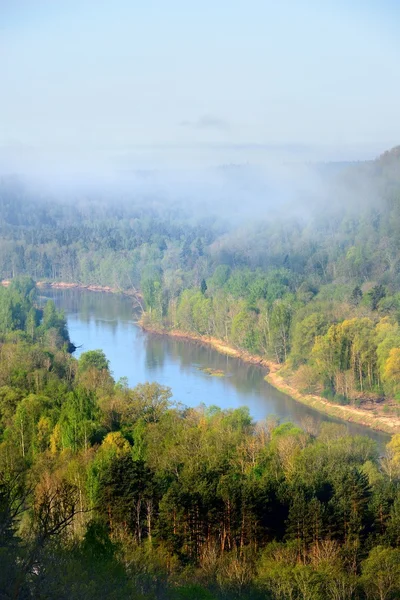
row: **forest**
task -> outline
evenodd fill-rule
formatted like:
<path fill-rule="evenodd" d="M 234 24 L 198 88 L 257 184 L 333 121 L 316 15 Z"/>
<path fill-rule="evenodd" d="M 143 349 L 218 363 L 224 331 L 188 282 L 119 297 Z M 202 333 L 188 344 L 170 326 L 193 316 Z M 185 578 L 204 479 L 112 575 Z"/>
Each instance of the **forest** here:
<path fill-rule="evenodd" d="M 163 197 L 161 192 L 102 191 L 59 195 L 35 192 L 17 178 L 5 177 L 0 181 L 0 277 L 6 280 L 25 274 L 37 280 L 72 282 L 79 284 L 109 286 L 116 290 L 134 292 L 143 311 L 142 324 L 147 328 L 216 338 L 238 349 L 280 364 L 287 379 L 299 392 L 316 394 L 338 404 L 348 404 L 399 417 L 400 381 L 400 148 L 395 148 L 372 161 L 319 168 L 295 196 L 265 187 L 257 202 L 252 198 L 253 190 L 247 192 L 250 176 L 242 167 L 227 167 L 222 173 L 230 184 L 219 191 L 220 197 L 199 203 Z M 232 182 L 241 190 L 235 197 Z"/>
<path fill-rule="evenodd" d="M 0 288 L 0 599 L 96 598 L 191 599 L 335 600 L 394 599 L 400 596 L 400 436 L 394 435 L 385 450 L 379 450 L 371 439 L 348 436 L 345 426 L 307 421 L 300 427 L 275 420 L 254 423 L 246 409 L 189 408 L 173 403 L 171 389 L 147 381 L 130 390 L 125 379 L 115 382 L 103 350 L 84 352 L 75 360 L 64 315 L 51 302 L 41 303 L 35 282 L 61 282 L 105 286 L 132 294 L 144 328 L 219 339 L 232 347 L 277 364 L 296 390 L 317 394 L 337 404 L 348 404 L 396 416 L 400 415 L 400 149 L 394 149 L 373 161 L 322 169 L 315 190 L 277 209 L 272 198 L 245 207 L 250 217 L 243 219 L 244 186 L 239 199 L 210 201 L 205 212 L 196 203 L 119 192 L 111 201 L 110 191 L 59 195 L 35 191 L 17 177 L 3 177 L 0 182 L 0 277 L 9 284 Z M 232 168 L 235 182 L 246 176 Z"/>
<path fill-rule="evenodd" d="M 400 600 L 400 77 L 400 1 L 258 1 L 0 0 L 0 535 L 0 600 Z"/>
<path fill-rule="evenodd" d="M 349 436 L 345 426 L 308 420 L 301 427 L 271 419 L 254 423 L 245 408 L 223 411 L 217 407 L 192 409 L 172 403 L 171 390 L 156 383 L 145 382 L 130 390 L 124 379 L 114 381 L 103 350 L 84 351 L 77 360 L 71 355 L 65 319 L 51 301 L 41 306 L 34 280 L 22 275 L 0 290 L 0 591 L 1 599 L 109 598 L 182 600 L 186 599 L 335 600 L 394 599 L 400 596 L 400 435 L 395 435 L 382 453 L 370 438 Z"/>

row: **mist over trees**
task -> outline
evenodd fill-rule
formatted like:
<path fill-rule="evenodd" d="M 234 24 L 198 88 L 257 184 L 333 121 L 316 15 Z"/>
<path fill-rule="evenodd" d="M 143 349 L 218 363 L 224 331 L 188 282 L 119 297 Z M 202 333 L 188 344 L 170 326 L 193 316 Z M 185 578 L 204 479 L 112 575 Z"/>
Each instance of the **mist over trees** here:
<path fill-rule="evenodd" d="M 286 169 L 268 180 L 249 167 L 227 166 L 211 176 L 213 196 L 200 203 L 198 193 L 186 199 L 178 186 L 175 199 L 170 187 L 155 185 L 97 189 L 81 191 L 72 188 L 56 197 L 32 191 L 14 178 L 4 178 L 0 185 L 0 274 L 5 280 L 25 273 L 37 279 L 107 286 L 123 291 L 135 289 L 143 295 L 147 325 L 218 337 L 241 349 L 289 366 L 296 375 L 294 385 L 304 391 L 315 392 L 342 403 L 371 401 L 396 397 L 400 389 L 397 365 L 399 350 L 398 320 L 400 313 L 400 226 L 399 197 L 400 181 L 399 152 L 397 147 L 374 161 L 344 165 Z M 390 403 L 386 409 L 397 412 L 396 404 Z"/>

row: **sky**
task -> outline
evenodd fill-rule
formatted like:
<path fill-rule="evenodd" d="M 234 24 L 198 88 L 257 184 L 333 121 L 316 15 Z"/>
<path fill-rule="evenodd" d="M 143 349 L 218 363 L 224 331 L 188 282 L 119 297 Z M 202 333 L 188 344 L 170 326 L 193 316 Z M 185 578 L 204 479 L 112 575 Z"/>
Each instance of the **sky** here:
<path fill-rule="evenodd" d="M 267 155 L 340 160 L 370 157 L 400 142 L 400 120 L 397 116 L 400 98 L 399 58 L 400 3 L 387 0 L 322 0 L 201 0 L 0 0 L 0 162 L 10 167 L 43 162 L 51 169 L 57 162 L 84 163 L 94 168 L 110 163 L 137 168 L 179 163 L 257 162 Z"/>

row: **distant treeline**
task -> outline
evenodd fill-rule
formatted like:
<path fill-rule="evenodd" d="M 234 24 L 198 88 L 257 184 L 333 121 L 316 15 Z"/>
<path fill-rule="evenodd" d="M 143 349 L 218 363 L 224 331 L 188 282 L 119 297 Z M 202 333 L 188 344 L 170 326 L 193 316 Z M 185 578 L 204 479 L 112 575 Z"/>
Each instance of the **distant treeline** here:
<path fill-rule="evenodd" d="M 65 321 L 50 302 L 37 314 L 34 286 L 28 278 L 18 279 L 0 293 L 0 585 L 1 599 L 166 599 L 338 600 L 395 599 L 400 595 L 400 436 L 394 436 L 381 457 L 373 440 L 348 435 L 345 426 L 304 420 L 303 428 L 270 420 L 254 424 L 245 409 L 223 411 L 216 407 L 193 409 L 173 405 L 170 390 L 156 383 L 144 383 L 130 390 L 123 379 L 115 383 L 102 350 L 84 352 L 77 361 L 67 352 Z"/>

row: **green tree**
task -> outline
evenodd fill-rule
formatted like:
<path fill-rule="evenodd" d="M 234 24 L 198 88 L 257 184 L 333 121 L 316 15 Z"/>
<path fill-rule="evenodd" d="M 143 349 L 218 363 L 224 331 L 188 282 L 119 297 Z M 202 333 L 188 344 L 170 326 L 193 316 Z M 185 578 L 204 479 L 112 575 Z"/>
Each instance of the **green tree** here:
<path fill-rule="evenodd" d="M 80 373 L 83 373 L 89 369 L 95 368 L 99 371 L 109 371 L 109 362 L 105 354 L 102 350 L 91 350 L 81 354 L 78 361 L 78 369 Z"/>
<path fill-rule="evenodd" d="M 398 598 L 400 594 L 400 550 L 382 546 L 376 546 L 371 551 L 366 559 L 362 562 L 362 580 L 367 597 L 379 600 L 386 600 Z"/>

